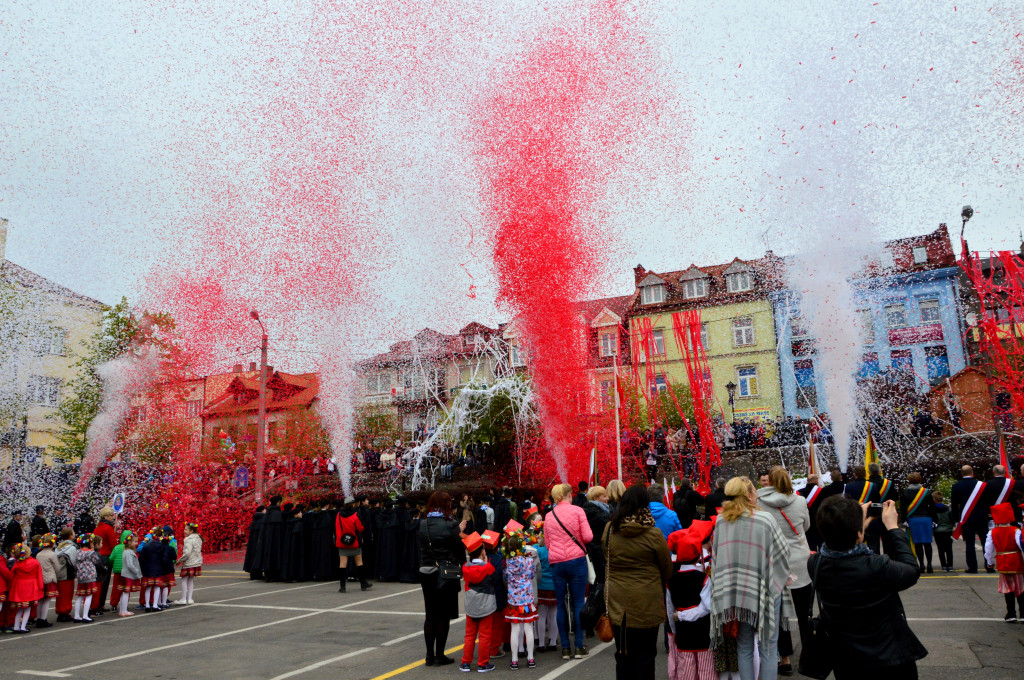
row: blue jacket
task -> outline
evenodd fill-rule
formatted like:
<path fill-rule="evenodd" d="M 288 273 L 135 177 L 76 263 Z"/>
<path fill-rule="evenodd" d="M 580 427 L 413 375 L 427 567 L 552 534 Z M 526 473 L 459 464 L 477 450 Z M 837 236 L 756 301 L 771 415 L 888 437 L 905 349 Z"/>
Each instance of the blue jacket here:
<path fill-rule="evenodd" d="M 546 547 L 538 547 L 538 553 L 541 563 L 541 575 L 538 584 L 538 590 L 545 590 L 554 591 L 554 584 L 548 557 L 548 552 Z"/>
<path fill-rule="evenodd" d="M 651 501 L 650 504 L 650 511 L 657 527 L 664 535 L 666 540 L 671 533 L 682 529 L 678 516 L 673 510 L 667 508 L 663 503 Z"/>
<path fill-rule="evenodd" d="M 162 543 L 161 569 L 161 575 L 169 575 L 174 573 L 175 569 L 175 562 L 177 558 L 177 550 L 169 543 L 160 542 Z"/>
<path fill-rule="evenodd" d="M 163 568 L 164 552 L 163 545 L 157 538 L 152 541 L 142 544 L 137 551 L 142 572 L 144 578 L 154 578 L 164 575 Z"/>
<path fill-rule="evenodd" d="M 489 578 L 492 584 L 493 584 L 498 610 L 503 610 L 507 605 L 507 587 L 505 583 L 503 574 L 504 566 L 504 559 L 500 554 L 496 553 L 487 556 L 488 562 L 494 566 L 495 572 Z"/>

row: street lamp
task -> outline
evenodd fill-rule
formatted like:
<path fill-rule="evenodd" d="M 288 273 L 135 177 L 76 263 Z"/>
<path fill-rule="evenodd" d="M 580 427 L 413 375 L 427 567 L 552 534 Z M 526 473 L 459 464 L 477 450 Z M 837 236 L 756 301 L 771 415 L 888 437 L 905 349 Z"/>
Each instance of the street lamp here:
<path fill-rule="evenodd" d="M 962 219 L 961 241 L 963 241 L 965 227 L 967 222 L 973 217 L 973 208 L 969 205 L 965 205 L 962 209 L 961 215 Z"/>
<path fill-rule="evenodd" d="M 730 380 L 725 386 L 727 390 L 729 397 L 729 402 L 732 412 L 732 419 L 734 425 L 735 423 L 735 408 L 734 401 L 737 385 Z"/>
<path fill-rule="evenodd" d="M 268 343 L 268 336 L 257 311 L 253 309 L 250 313 L 251 318 L 259 323 L 262 331 L 261 348 L 261 361 L 259 391 L 259 400 L 257 430 L 256 473 L 256 498 L 257 504 L 261 504 L 265 488 L 265 460 L 266 403 L 267 367 Z"/>

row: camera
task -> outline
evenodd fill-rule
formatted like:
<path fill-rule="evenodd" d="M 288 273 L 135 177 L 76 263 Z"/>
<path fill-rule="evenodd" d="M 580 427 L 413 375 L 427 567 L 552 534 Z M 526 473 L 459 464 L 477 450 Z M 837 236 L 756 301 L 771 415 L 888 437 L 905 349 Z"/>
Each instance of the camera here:
<path fill-rule="evenodd" d="M 882 503 L 871 503 L 868 509 L 867 516 L 871 517 L 882 518 L 882 513 L 883 507 Z"/>

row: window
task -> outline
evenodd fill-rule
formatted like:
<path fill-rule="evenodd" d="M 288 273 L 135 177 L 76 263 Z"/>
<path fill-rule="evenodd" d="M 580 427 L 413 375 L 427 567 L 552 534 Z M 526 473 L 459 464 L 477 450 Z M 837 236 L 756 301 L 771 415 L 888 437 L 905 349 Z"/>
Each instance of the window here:
<path fill-rule="evenodd" d="M 367 389 L 367 394 L 380 394 L 389 392 L 391 388 L 391 376 L 387 373 L 374 373 L 368 375 L 366 379 Z"/>
<path fill-rule="evenodd" d="M 751 290 L 751 275 L 747 272 L 739 272 L 741 273 L 730 274 L 725 277 L 728 291 L 734 293 L 747 291 Z"/>
<path fill-rule="evenodd" d="M 682 283 L 683 295 L 685 299 L 701 298 L 707 296 L 707 281 L 704 277 L 680 282 Z"/>
<path fill-rule="evenodd" d="M 657 304 L 661 303 L 665 301 L 665 285 L 649 285 L 641 288 L 642 296 L 642 304 L 646 305 Z"/>
<path fill-rule="evenodd" d="M 412 369 L 402 373 L 402 385 L 404 389 L 403 397 L 407 399 L 426 399 L 426 387 L 424 377 L 420 370 Z"/>
<path fill-rule="evenodd" d="M 700 337 L 701 344 L 705 351 L 709 350 L 708 333 L 708 325 L 706 322 L 701 324 L 701 328 Z"/>
<path fill-rule="evenodd" d="M 191 418 L 195 418 L 200 416 L 202 408 L 202 400 L 188 400 L 185 405 L 185 417 Z"/>
<path fill-rule="evenodd" d="M 660 393 L 667 391 L 667 382 L 665 374 L 657 374 L 654 381 L 650 387 L 652 396 L 655 396 Z"/>
<path fill-rule="evenodd" d="M 919 246 L 913 248 L 913 254 L 914 264 L 924 264 L 928 262 L 928 255 L 926 247 Z"/>
<path fill-rule="evenodd" d="M 510 344 L 510 362 L 512 367 L 522 367 L 526 365 L 526 353 L 519 345 L 517 341 L 512 341 Z"/>
<path fill-rule="evenodd" d="M 747 346 L 755 344 L 755 339 L 753 321 L 753 317 L 740 317 L 733 320 L 734 346 L 738 347 L 743 346 Z"/>
<path fill-rule="evenodd" d="M 941 315 L 939 307 L 939 301 L 936 299 L 928 299 L 926 300 L 921 300 L 919 304 L 921 320 L 921 324 L 935 324 L 941 322 Z"/>
<path fill-rule="evenodd" d="M 665 356 L 665 350 L 664 335 L 663 330 L 656 330 L 652 332 L 651 345 L 650 351 L 656 356 Z"/>
<path fill-rule="evenodd" d="M 879 359 L 877 353 L 865 353 L 862 358 L 861 364 L 856 377 L 859 382 L 877 377 L 880 371 Z"/>
<path fill-rule="evenodd" d="M 901 328 L 906 326 L 906 315 L 905 306 L 903 303 L 889 304 L 885 308 L 886 324 L 888 328 Z"/>
<path fill-rule="evenodd" d="M 758 387 L 757 368 L 754 366 L 748 366 L 737 368 L 738 388 L 738 394 L 740 398 L 748 398 L 758 396 Z"/>
<path fill-rule="evenodd" d="M 600 380 L 600 391 L 601 407 L 603 411 L 612 410 L 615 404 L 614 391 L 614 380 Z"/>
<path fill-rule="evenodd" d="M 59 405 L 62 381 L 58 378 L 39 376 L 31 376 L 28 383 L 27 398 L 30 403 L 44 406 L 55 407 Z"/>
<path fill-rule="evenodd" d="M 792 316 L 790 319 L 791 335 L 793 339 L 798 339 L 807 337 L 808 333 L 805 323 L 800 316 Z"/>
<path fill-rule="evenodd" d="M 33 336 L 30 342 L 30 346 L 34 354 L 38 356 L 51 355 L 63 355 L 65 351 L 66 330 L 45 325 L 44 326 L 35 327 Z"/>
<path fill-rule="evenodd" d="M 891 366 L 894 371 L 911 372 L 913 371 L 913 365 L 912 354 L 910 350 L 895 350 L 891 352 Z"/>
<path fill-rule="evenodd" d="M 615 356 L 618 354 L 618 342 L 617 333 L 611 332 L 600 333 L 599 344 L 600 342 L 600 356 L 604 357 Z"/>
<path fill-rule="evenodd" d="M 464 336 L 464 346 L 473 350 L 477 349 L 484 344 L 484 340 L 481 334 L 478 333 L 472 336 Z"/>
<path fill-rule="evenodd" d="M 474 370 L 472 366 L 459 366 L 459 385 L 467 385 L 472 382 Z"/>
<path fill-rule="evenodd" d="M 857 314 L 859 320 L 861 336 L 861 340 L 866 344 L 871 344 L 875 342 L 874 323 L 873 316 L 871 310 L 858 310 Z"/>
<path fill-rule="evenodd" d="M 948 355 L 947 350 L 945 346 L 934 346 L 930 347 L 925 347 L 925 358 L 929 383 L 934 386 L 943 382 L 950 374 Z"/>
<path fill-rule="evenodd" d="M 796 400 L 798 408 L 817 408 L 816 387 L 813 364 L 813 360 L 799 360 L 794 362 L 794 371 L 797 388 Z"/>
<path fill-rule="evenodd" d="M 892 252 L 884 248 L 880 256 L 880 264 L 882 268 L 887 269 L 892 269 L 895 265 L 894 258 Z"/>

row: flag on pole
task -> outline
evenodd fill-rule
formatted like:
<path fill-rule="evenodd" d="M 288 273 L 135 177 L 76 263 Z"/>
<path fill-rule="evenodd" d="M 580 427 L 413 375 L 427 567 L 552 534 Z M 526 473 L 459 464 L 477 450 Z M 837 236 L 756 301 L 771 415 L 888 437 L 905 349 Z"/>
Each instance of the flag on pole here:
<path fill-rule="evenodd" d="M 667 477 L 663 477 L 664 491 L 664 505 L 668 508 L 672 508 L 672 498 L 670 495 L 670 488 L 668 482 Z"/>
<path fill-rule="evenodd" d="M 591 486 L 600 484 L 598 465 L 596 453 L 596 441 L 595 445 L 591 452 L 590 460 L 589 483 Z"/>
<path fill-rule="evenodd" d="M 1005 445 L 1005 439 L 1001 437 L 1000 440 L 1000 463 L 1003 467 L 1005 472 L 1004 476 L 1008 479 L 1012 479 L 1012 475 L 1008 459 L 1008 457 Z"/>
<path fill-rule="evenodd" d="M 809 437 L 808 444 L 809 448 L 808 471 L 808 477 L 811 475 L 819 475 L 819 470 L 816 458 L 813 441 L 813 437 Z"/>
<path fill-rule="evenodd" d="M 870 476 L 869 467 L 872 463 L 878 464 L 878 454 L 874 444 L 869 421 L 867 423 L 867 437 L 866 442 L 864 467 L 866 476 Z"/>

